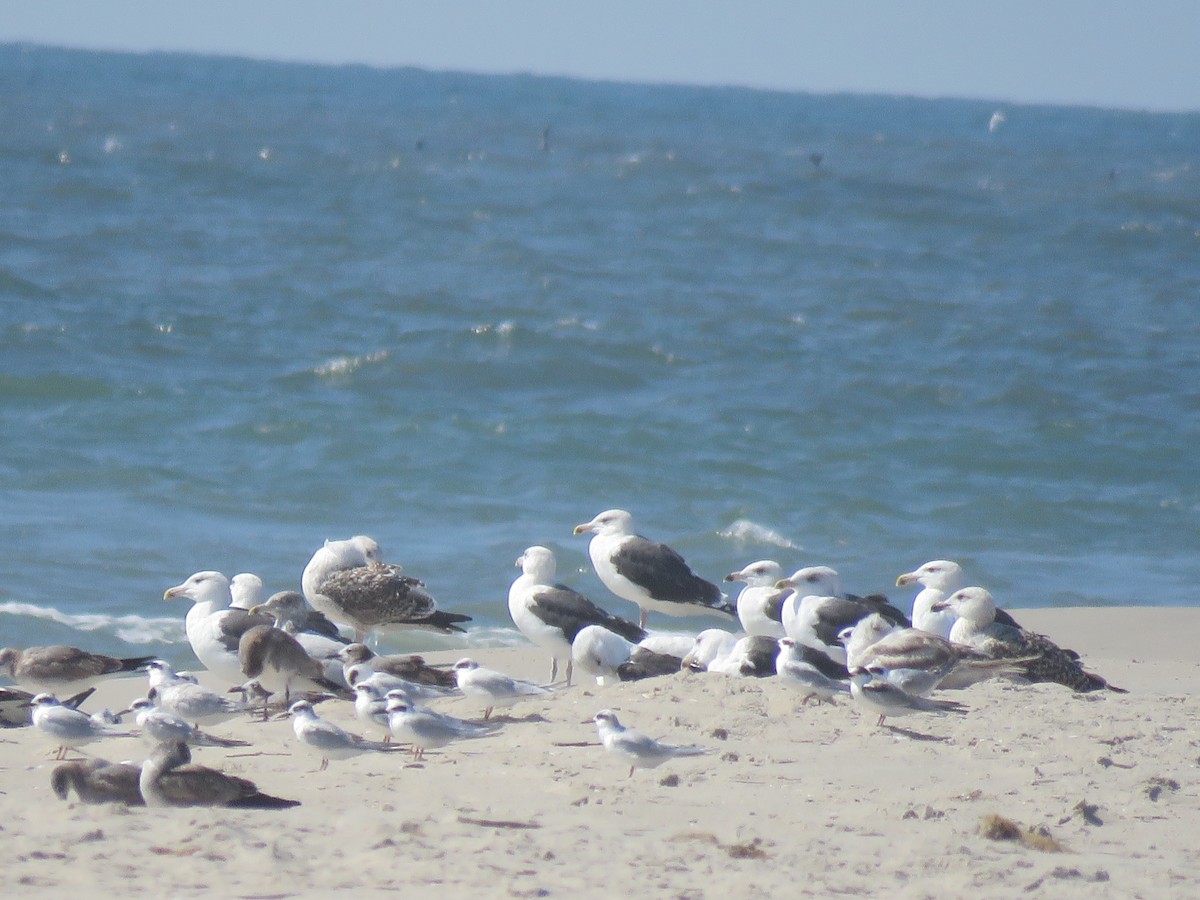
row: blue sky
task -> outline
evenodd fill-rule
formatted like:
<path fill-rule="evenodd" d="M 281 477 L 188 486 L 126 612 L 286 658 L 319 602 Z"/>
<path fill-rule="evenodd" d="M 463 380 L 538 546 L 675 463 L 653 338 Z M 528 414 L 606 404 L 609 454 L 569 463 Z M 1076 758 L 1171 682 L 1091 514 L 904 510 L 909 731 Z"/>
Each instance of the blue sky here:
<path fill-rule="evenodd" d="M 0 40 L 103 49 L 184 51 L 273 59 L 502 73 L 518 72 L 625 81 L 736 85 L 817 92 L 841 91 L 981 98 L 1018 103 L 1062 103 L 1158 110 L 1200 110 L 1200 0 L 1006 0 L 986 3 L 963 0 L 790 0 L 725 0 L 609 0 L 586 3 L 573 0 L 343 0 L 209 0 L 194 5 L 152 0 L 40 0 L 5 4 Z"/>

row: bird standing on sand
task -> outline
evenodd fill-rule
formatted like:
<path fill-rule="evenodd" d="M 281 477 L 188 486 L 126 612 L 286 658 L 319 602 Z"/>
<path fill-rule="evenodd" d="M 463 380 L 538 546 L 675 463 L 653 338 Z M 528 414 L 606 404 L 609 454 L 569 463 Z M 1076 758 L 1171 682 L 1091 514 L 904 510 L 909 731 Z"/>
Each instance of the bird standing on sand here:
<path fill-rule="evenodd" d="M 283 694 L 285 706 L 290 705 L 292 689 L 329 691 L 337 695 L 345 695 L 345 689 L 326 678 L 323 664 L 307 654 L 296 638 L 273 625 L 256 625 L 242 635 L 239 645 L 239 656 L 242 672 L 246 679 L 257 683 L 261 689 L 269 694 Z M 264 722 L 267 716 L 266 705 L 264 701 Z"/>
<path fill-rule="evenodd" d="M 514 678 L 498 671 L 480 666 L 478 662 L 469 658 L 464 658 L 455 663 L 454 669 L 458 686 L 464 695 L 481 699 L 487 704 L 483 718 L 488 719 L 495 707 L 507 707 L 523 699 L 546 696 L 552 693 L 550 689 L 529 681 Z"/>
<path fill-rule="evenodd" d="M 655 768 L 672 758 L 703 755 L 710 752 L 709 748 L 696 745 L 677 745 L 664 743 L 653 739 L 633 729 L 627 728 L 620 723 L 615 713 L 608 709 L 599 711 L 594 717 L 601 742 L 605 750 L 630 764 L 629 778 L 639 768 Z"/>
<path fill-rule="evenodd" d="M 692 571 L 682 556 L 665 544 L 654 542 L 635 533 L 632 515 L 626 510 L 612 509 L 601 513 L 590 521 L 574 527 L 574 535 L 593 533 L 589 546 L 589 554 L 597 577 L 614 594 L 637 605 L 640 610 L 639 625 L 644 628 L 650 610 L 676 616 L 715 614 L 736 618 L 736 612 L 718 586 L 701 578 Z"/>
<path fill-rule="evenodd" d="M 552 550 L 536 544 L 526 549 L 515 563 L 523 572 L 511 585 L 508 597 L 509 612 L 514 624 L 526 638 L 552 655 L 551 684 L 557 679 L 560 660 L 566 660 L 566 685 L 570 687 L 573 671 L 572 645 L 579 632 L 590 626 L 600 626 L 634 644 L 646 637 L 644 629 L 601 608 L 583 595 L 556 581 L 556 560 Z"/>
<path fill-rule="evenodd" d="M 300 700 L 290 706 L 289 711 L 291 715 L 294 734 L 303 747 L 321 758 L 320 772 L 326 770 L 331 759 L 345 759 L 369 752 L 391 752 L 401 748 L 386 743 L 371 741 L 345 731 L 333 722 L 319 718 L 311 704 L 305 700 Z"/>
<path fill-rule="evenodd" d="M 195 746 L 218 747 L 226 748 L 250 746 L 248 741 L 218 737 L 206 734 L 179 716 L 157 707 L 151 698 L 138 698 L 132 702 L 128 708 L 122 711 L 118 715 L 134 713 L 143 739 L 152 744 L 179 741 Z"/>
<path fill-rule="evenodd" d="M 271 625 L 272 617 L 252 615 L 248 610 L 231 607 L 232 597 L 228 578 L 217 571 L 202 571 L 194 574 L 182 583 L 165 591 L 163 599 L 187 598 L 193 603 L 185 618 L 185 628 L 190 645 L 198 660 L 220 680 L 229 684 L 238 684 L 244 681 L 238 656 L 239 639 L 247 630 L 258 625 Z"/>
<path fill-rule="evenodd" d="M 116 729 L 98 719 L 92 717 L 82 711 L 63 706 L 55 696 L 49 693 L 40 693 L 31 700 L 33 726 L 55 743 L 57 750 L 55 759 L 64 760 L 68 749 L 74 749 L 103 738 L 133 736 L 130 732 Z"/>
<path fill-rule="evenodd" d="M 357 641 L 362 641 L 368 632 L 380 626 L 423 629 L 446 633 L 463 633 L 460 623 L 471 621 L 471 616 L 440 611 L 434 598 L 426 592 L 423 581 L 403 574 L 401 566 L 383 563 L 379 546 L 372 538 L 360 535 L 347 540 L 328 541 L 313 554 L 302 575 L 302 588 L 305 597 L 313 607 L 333 621 L 354 628 Z"/>
<path fill-rule="evenodd" d="M 426 750 L 440 748 L 456 740 L 486 737 L 494 732 L 494 728 L 470 722 L 423 707 L 414 706 L 402 690 L 393 690 L 386 695 L 390 730 L 397 741 L 412 744 L 414 761 L 422 759 Z"/>

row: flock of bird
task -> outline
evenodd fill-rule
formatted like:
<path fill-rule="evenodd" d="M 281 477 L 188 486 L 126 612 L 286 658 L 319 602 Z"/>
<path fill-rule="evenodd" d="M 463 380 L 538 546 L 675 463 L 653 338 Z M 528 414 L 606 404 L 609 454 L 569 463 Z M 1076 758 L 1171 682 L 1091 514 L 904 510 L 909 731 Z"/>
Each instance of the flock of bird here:
<path fill-rule="evenodd" d="M 186 636 L 197 659 L 217 682 L 234 686 L 225 694 L 201 685 L 195 676 L 150 657 L 119 659 L 66 646 L 0 649 L 0 674 L 33 691 L 0 688 L 0 720 L 9 725 L 31 724 L 59 747 L 51 787 L 64 800 L 72 790 L 85 802 L 156 806 L 221 806 L 285 808 L 296 802 L 262 794 L 251 781 L 191 763 L 190 747 L 241 747 L 247 743 L 203 730 L 241 716 L 289 717 L 297 746 L 319 758 L 321 764 L 364 754 L 411 752 L 414 759 L 456 741 L 486 737 L 501 727 L 492 711 L 557 690 L 560 666 L 568 688 L 578 670 L 602 683 L 643 679 L 686 670 L 778 679 L 819 703 L 847 697 L 884 722 L 911 713 L 966 711 L 961 704 L 929 695 L 1000 675 L 1056 682 L 1078 691 L 1119 689 L 1084 668 L 1077 654 L 1023 628 L 950 560 L 934 560 L 898 577 L 896 586 L 920 586 L 908 616 L 880 594 L 858 596 L 844 592 L 838 573 L 825 565 L 802 568 L 789 575 L 776 561 L 762 559 L 724 577 L 724 582 L 745 584 L 732 604 L 719 586 L 702 578 L 670 547 L 638 535 L 630 512 L 614 508 L 574 528 L 575 535 L 591 534 L 589 553 L 595 573 L 609 591 L 639 608 L 638 623 L 612 614 L 557 579 L 555 554 L 544 546 L 531 546 L 516 560 L 521 573 L 511 585 L 507 606 L 517 630 L 552 657 L 549 686 L 517 679 L 464 657 L 451 668 L 431 665 L 417 655 L 377 655 L 364 641 L 381 626 L 459 633 L 471 617 L 441 610 L 422 582 L 383 560 L 379 544 L 365 536 L 324 542 L 303 570 L 300 592 L 283 591 L 262 602 L 263 582 L 254 575 L 201 571 L 165 591 L 164 599 L 187 598 Z M 593 717 L 603 747 L 635 768 L 653 768 L 675 757 L 703 754 L 707 747 L 663 743 L 624 726 L 610 709 Z M 148 691 L 119 713 L 88 714 L 79 708 L 101 678 L 142 670 Z M 152 746 L 144 763 L 109 763 L 95 757 L 65 762 L 67 752 L 103 739 L 137 733 Z M 692 635 L 646 631 L 651 612 L 674 616 L 713 615 L 740 623 L 741 634 L 717 627 Z M 318 715 L 315 704 L 337 698 L 353 702 L 357 719 L 379 739 L 361 737 Z M 431 706 L 449 696 L 469 696 L 484 705 L 476 722 L 451 716 Z M 123 716 L 133 716 L 138 731 L 126 730 Z"/>

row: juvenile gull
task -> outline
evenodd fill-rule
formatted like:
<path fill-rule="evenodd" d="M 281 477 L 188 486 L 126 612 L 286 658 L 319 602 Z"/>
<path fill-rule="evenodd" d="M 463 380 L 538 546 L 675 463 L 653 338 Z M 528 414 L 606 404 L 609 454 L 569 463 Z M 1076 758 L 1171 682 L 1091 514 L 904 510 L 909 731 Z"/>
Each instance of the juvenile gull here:
<path fill-rule="evenodd" d="M 457 683 L 453 672 L 427 664 L 422 656 L 397 654 L 389 655 L 377 655 L 363 643 L 352 643 L 343 648 L 339 655 L 343 665 L 343 674 L 348 684 L 353 686 L 355 682 L 351 678 L 350 669 L 356 667 L 362 672 L 370 673 L 377 672 L 421 684 L 455 690 Z"/>
<path fill-rule="evenodd" d="M 633 729 L 624 727 L 612 711 L 605 709 L 597 713 L 594 718 L 601 742 L 605 750 L 630 764 L 629 778 L 639 768 L 655 768 L 672 758 L 703 755 L 710 752 L 709 748 L 696 745 L 679 745 L 664 743 L 653 739 Z"/>
<path fill-rule="evenodd" d="M 552 693 L 550 689 L 529 681 L 517 679 L 495 670 L 481 666 L 474 659 L 464 658 L 455 663 L 454 670 L 458 686 L 464 695 L 481 699 L 486 703 L 483 719 L 488 719 L 495 707 L 506 707 L 524 699 L 547 696 Z"/>
<path fill-rule="evenodd" d="M 181 742 L 169 742 L 156 745 L 138 773 L 137 784 L 142 798 L 148 807 L 193 807 L 197 806 L 270 809 L 296 807 L 300 802 L 271 796 L 260 792 L 253 782 L 206 767 L 191 764 L 191 755 L 187 745 Z"/>
<path fill-rule="evenodd" d="M 308 630 L 309 617 L 317 617 L 332 626 L 324 616 L 311 610 L 301 593 L 294 591 L 283 591 L 273 595 L 264 603 L 255 606 L 250 610 L 254 614 L 274 617 L 275 627 L 292 635 L 308 655 L 322 662 L 325 677 L 339 686 L 346 687 L 340 652 L 350 642 L 339 635 L 336 639 L 321 631 Z"/>
<path fill-rule="evenodd" d="M 402 691 L 390 691 L 386 695 L 390 729 L 394 738 L 412 746 L 414 759 L 422 759 L 427 749 L 439 748 L 456 740 L 486 737 L 494 732 L 494 728 L 473 723 L 426 708 L 413 705 Z"/>
<path fill-rule="evenodd" d="M 552 550 L 536 544 L 526 549 L 515 563 L 523 572 L 511 585 L 508 600 L 510 616 L 515 625 L 527 639 L 550 654 L 552 658 L 551 684 L 557 679 L 560 660 L 566 660 L 566 685 L 571 685 L 573 667 L 572 644 L 579 633 L 589 626 L 600 626 L 634 644 L 646 636 L 645 630 L 633 623 L 609 613 L 578 592 L 556 581 L 556 560 Z"/>
<path fill-rule="evenodd" d="M 21 649 L 3 648 L 0 652 L 0 672 L 18 684 L 29 687 L 38 692 L 73 694 L 92 686 L 105 676 L 136 671 L 155 657 L 118 658 L 64 645 L 51 645 Z"/>
<path fill-rule="evenodd" d="M 341 696 L 347 695 L 344 688 L 326 678 L 323 664 L 307 654 L 296 638 L 273 625 L 257 625 L 242 635 L 239 645 L 239 656 L 242 672 L 246 678 L 258 684 L 261 689 L 269 694 L 283 694 L 285 706 L 290 703 L 292 690 L 325 690 Z"/>
<path fill-rule="evenodd" d="M 789 590 L 776 587 L 776 583 L 785 576 L 779 563 L 772 560 L 759 560 L 725 576 L 725 582 L 743 581 L 746 585 L 740 592 L 736 601 L 737 615 L 744 631 L 751 635 L 760 635 L 776 639 L 785 636 L 781 615 L 783 602 L 789 595 Z"/>
<path fill-rule="evenodd" d="M 676 616 L 715 614 L 736 618 L 736 612 L 718 586 L 699 577 L 691 569 L 681 555 L 665 544 L 655 542 L 636 534 L 632 516 L 627 510 L 613 509 L 601 513 L 589 522 L 576 526 L 574 534 L 592 533 L 588 551 L 597 577 L 614 594 L 637 605 L 640 610 L 640 625 L 644 628 L 650 610 Z"/>
<path fill-rule="evenodd" d="M 790 687 L 802 692 L 802 704 L 815 697 L 818 703 L 831 702 L 836 696 L 850 694 L 850 684 L 846 668 L 832 661 L 822 653 L 785 637 L 778 640 L 780 651 L 776 661 L 776 671 L 780 681 Z"/>
<path fill-rule="evenodd" d="M 231 684 L 239 684 L 244 680 L 238 655 L 239 640 L 244 633 L 255 626 L 272 624 L 272 617 L 252 615 L 248 610 L 231 607 L 232 598 L 228 579 L 221 573 L 214 571 L 202 571 L 194 574 L 182 583 L 165 591 L 164 599 L 187 598 L 193 603 L 186 616 L 185 627 L 189 642 L 198 660 L 221 681 Z"/>
<path fill-rule="evenodd" d="M 400 566 L 382 562 L 379 545 L 371 538 L 359 535 L 344 541 L 327 541 L 311 558 L 302 575 L 303 594 L 312 606 L 333 621 L 353 627 L 359 642 L 370 631 L 380 626 L 417 628 L 446 633 L 465 632 L 458 624 L 471 620 L 470 616 L 440 611 L 420 580 L 403 574 Z"/>
<path fill-rule="evenodd" d="M 56 759 L 61 760 L 65 758 L 68 749 L 74 749 L 103 738 L 133 736 L 130 732 L 116 729 L 78 710 L 63 706 L 52 693 L 40 693 L 31 700 L 33 726 L 51 739 L 57 748 Z"/>
<path fill-rule="evenodd" d="M 1018 658 L 1022 662 L 1018 672 L 1032 682 L 1050 682 L 1059 683 L 1081 692 L 1106 689 L 1120 693 L 1127 691 L 1111 685 L 1103 678 L 1084 669 L 1076 653 L 1062 648 L 1046 637 L 1019 627 L 997 621 L 994 597 L 982 587 L 971 586 L 960 590 L 934 606 L 935 612 L 944 605 L 959 617 L 951 632 L 951 640 L 969 646 L 997 660 Z"/>
<path fill-rule="evenodd" d="M 1016 660 L 996 660 L 963 644 L 953 643 L 922 629 L 893 626 L 876 613 L 862 620 L 843 634 L 850 670 L 865 669 L 874 676 L 888 681 L 912 696 L 926 696 L 939 687 L 962 688 L 997 675 L 1014 671 Z"/>
<path fill-rule="evenodd" d="M 369 752 L 390 752 L 400 748 L 389 744 L 368 740 L 347 732 L 333 722 L 319 718 L 312 706 L 306 699 L 292 704 L 289 710 L 292 720 L 294 735 L 307 750 L 321 757 L 320 771 L 327 769 L 331 759 L 345 759 Z"/>

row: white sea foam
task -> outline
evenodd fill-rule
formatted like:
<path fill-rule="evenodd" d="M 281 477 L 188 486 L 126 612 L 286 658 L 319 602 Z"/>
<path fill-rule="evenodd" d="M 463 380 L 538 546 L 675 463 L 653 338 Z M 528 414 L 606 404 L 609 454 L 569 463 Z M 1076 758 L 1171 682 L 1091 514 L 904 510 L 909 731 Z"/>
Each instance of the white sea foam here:
<path fill-rule="evenodd" d="M 733 541 L 740 546 L 751 544 L 766 544 L 792 550 L 802 550 L 802 547 L 778 532 L 766 526 L 760 525 L 748 519 L 737 519 L 728 528 L 718 532 L 719 536 Z"/>
<path fill-rule="evenodd" d="M 385 360 L 388 356 L 387 351 L 379 351 L 375 353 L 358 356 L 352 356 L 336 357 L 316 366 L 312 370 L 315 374 L 325 377 L 332 376 L 336 377 L 349 375 L 364 365 Z"/>
<path fill-rule="evenodd" d="M 52 621 L 83 632 L 107 631 L 124 641 L 134 644 L 142 644 L 158 642 L 177 642 L 186 640 L 183 620 L 179 618 L 150 618 L 134 615 L 112 616 L 95 614 L 71 615 L 51 607 L 40 607 L 29 603 L 7 602 L 0 604 L 0 614 L 23 616 Z"/>

